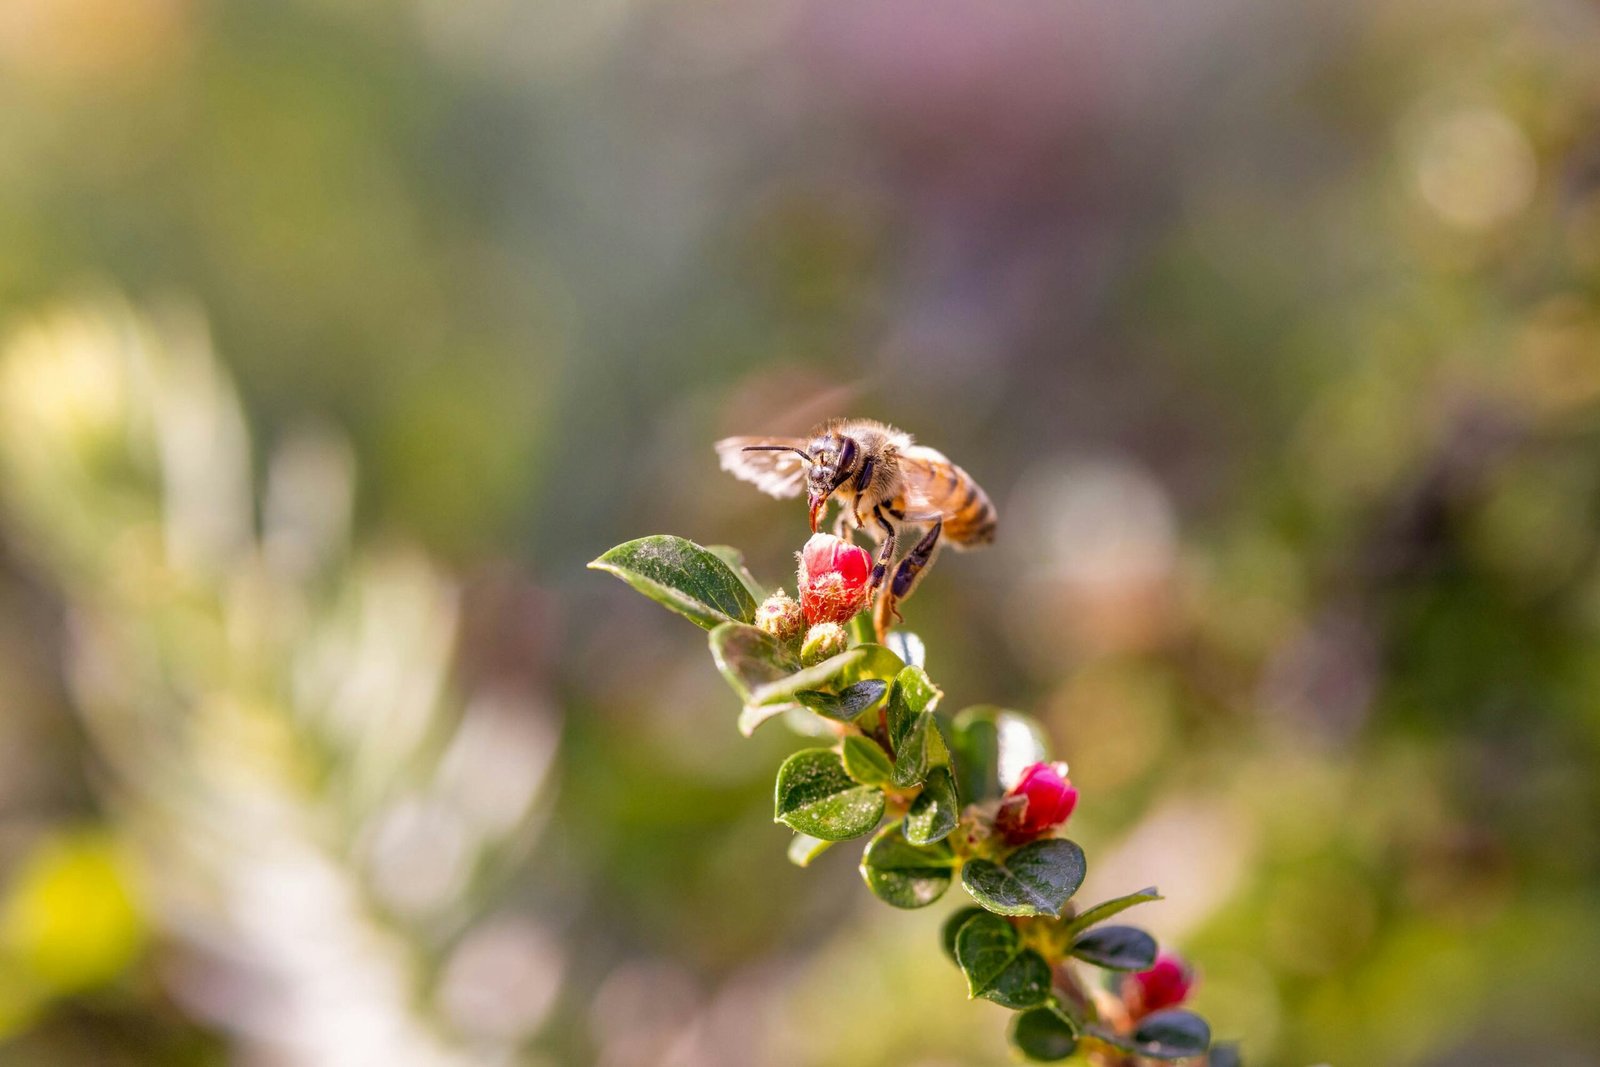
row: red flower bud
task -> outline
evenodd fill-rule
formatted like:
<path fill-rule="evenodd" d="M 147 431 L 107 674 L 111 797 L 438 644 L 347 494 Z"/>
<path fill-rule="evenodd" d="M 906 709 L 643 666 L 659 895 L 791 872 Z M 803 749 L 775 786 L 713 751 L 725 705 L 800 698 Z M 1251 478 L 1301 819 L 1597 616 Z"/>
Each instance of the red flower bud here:
<path fill-rule="evenodd" d="M 1039 762 L 1026 768 L 1018 782 L 1004 797 L 996 817 L 996 826 L 1009 842 L 1015 843 L 1035 838 L 1065 821 L 1073 812 L 1079 793 L 1066 777 L 1068 767 L 1064 764 Z"/>
<path fill-rule="evenodd" d="M 846 623 L 865 606 L 873 563 L 870 554 L 859 547 L 829 534 L 819 533 L 809 539 L 800 554 L 798 577 L 800 603 L 807 621 L 812 625 L 828 622 Z"/>
<path fill-rule="evenodd" d="M 1195 979 L 1194 973 L 1185 961 L 1173 954 L 1162 954 L 1151 968 L 1128 976 L 1124 981 L 1124 999 L 1132 1015 L 1136 1018 L 1182 1004 L 1191 992 Z"/>

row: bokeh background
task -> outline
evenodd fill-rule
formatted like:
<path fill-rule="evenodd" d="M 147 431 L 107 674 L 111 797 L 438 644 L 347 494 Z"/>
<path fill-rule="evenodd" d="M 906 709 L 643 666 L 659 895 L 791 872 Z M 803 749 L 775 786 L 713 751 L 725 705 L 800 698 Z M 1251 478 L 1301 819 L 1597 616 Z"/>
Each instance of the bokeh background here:
<path fill-rule="evenodd" d="M 1073 828 L 1091 856 L 1091 895 L 1161 885 L 1145 921 L 1201 967 L 1197 1006 L 1257 1064 L 1579 1065 L 1600 1062 L 1600 65 L 1600 7 L 1580 0 L 1122 0 L 1118 3 L 650 0 L 5 0 L 0 13 L 0 1064 L 597 1064 L 606 1067 L 950 1067 L 1004 1063 L 1003 1010 L 970 1002 L 935 946 L 941 907 L 893 913 L 863 892 L 848 848 L 797 871 L 770 816 L 770 774 L 796 740 L 774 725 L 747 742 L 698 632 L 582 564 L 613 544 L 652 531 L 741 546 L 766 581 L 786 581 L 804 516 L 718 474 L 708 444 L 726 432 L 795 432 L 825 414 L 888 418 L 958 458 L 998 501 L 1003 534 L 985 553 L 944 557 L 907 610 L 951 709 L 994 701 L 1040 713 L 1084 794 Z"/>

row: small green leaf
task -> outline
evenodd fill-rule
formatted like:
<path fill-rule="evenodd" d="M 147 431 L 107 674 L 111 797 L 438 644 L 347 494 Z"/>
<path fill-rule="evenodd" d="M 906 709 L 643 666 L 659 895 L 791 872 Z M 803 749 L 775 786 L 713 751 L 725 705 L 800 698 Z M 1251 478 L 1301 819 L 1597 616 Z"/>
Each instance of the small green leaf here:
<path fill-rule="evenodd" d="M 958 793 L 965 804 L 999 795 L 1016 782 L 1026 766 L 1049 759 L 1048 746 L 1042 729 L 1034 719 L 1022 713 L 991 706 L 977 706 L 962 710 L 953 720 L 951 744 L 956 757 Z"/>
<path fill-rule="evenodd" d="M 865 711 L 878 703 L 889 686 L 887 682 L 874 679 L 868 679 L 846 687 L 836 694 L 821 690 L 801 690 L 794 695 L 801 704 L 827 718 L 843 722 L 851 722 Z"/>
<path fill-rule="evenodd" d="M 770 591 L 752 576 L 747 567 L 743 553 L 739 549 L 726 545 L 705 545 L 705 550 L 718 558 L 737 576 L 758 605 L 768 597 Z"/>
<path fill-rule="evenodd" d="M 1154 886 L 1100 903 L 1082 912 L 1063 928 L 1063 936 L 1069 939 L 1091 926 L 1107 919 L 1127 909 L 1142 903 L 1156 901 L 1164 899 Z"/>
<path fill-rule="evenodd" d="M 976 916 L 987 914 L 984 909 L 974 906 L 964 906 L 951 914 L 943 925 L 941 934 L 943 947 L 946 954 L 952 961 L 956 963 L 956 940 L 962 926 L 969 920 Z"/>
<path fill-rule="evenodd" d="M 1132 1040 L 1138 1055 L 1159 1059 L 1180 1059 L 1201 1054 L 1209 1048 L 1211 1037 L 1210 1028 L 1202 1017 L 1182 1009 L 1156 1012 L 1144 1018 L 1135 1029 Z"/>
<path fill-rule="evenodd" d="M 789 861 L 796 866 L 803 868 L 807 867 L 821 854 L 831 848 L 834 842 L 820 839 L 807 834 L 796 834 L 789 844 L 787 852 Z"/>
<path fill-rule="evenodd" d="M 657 535 L 631 541 L 615 547 L 590 563 L 590 567 L 616 575 L 640 592 L 709 630 L 727 621 L 752 622 L 757 602 L 736 573 L 714 554 L 687 539 L 666 535 Z"/>
<path fill-rule="evenodd" d="M 950 847 L 942 842 L 931 845 L 913 845 L 904 838 L 898 825 L 891 825 L 880 831 L 865 850 L 860 867 L 864 879 L 874 895 L 895 907 L 909 909 L 923 907 L 932 903 L 945 893 L 951 883 L 956 860 Z"/>
<path fill-rule="evenodd" d="M 894 785 L 909 788 L 923 781 L 931 767 L 950 764 L 949 752 L 937 727 L 932 712 L 942 694 L 920 667 L 906 667 L 896 677 L 890 691 L 886 715 L 889 737 L 895 756 Z"/>
<path fill-rule="evenodd" d="M 950 754 L 931 712 L 922 712 L 912 723 L 909 729 L 899 739 L 895 749 L 894 784 L 902 788 L 909 788 L 923 782 L 933 768 L 949 766 Z"/>
<path fill-rule="evenodd" d="M 1154 965 L 1157 953 L 1157 943 L 1150 934 L 1137 928 L 1126 926 L 1104 926 L 1086 933 L 1073 944 L 1070 954 L 1091 964 L 1111 970 L 1136 971 L 1147 969 Z"/>
<path fill-rule="evenodd" d="M 1077 1049 L 1077 1029 L 1072 1019 L 1052 1004 L 1023 1011 L 1016 1016 L 1010 1034 L 1011 1043 L 1029 1060 L 1040 1062 L 1054 1062 L 1068 1058 Z"/>
<path fill-rule="evenodd" d="M 999 861 L 979 859 L 968 861 L 962 869 L 963 885 L 980 905 L 997 914 L 1018 916 L 1039 915 L 1057 916 L 1082 883 L 1086 873 L 1086 862 L 1081 848 L 1074 842 L 1064 839 L 1045 839 L 1026 844 Z"/>
<path fill-rule="evenodd" d="M 892 683 L 905 665 L 895 653 L 883 645 L 869 642 L 852 645 L 852 649 L 860 651 L 864 656 L 844 671 L 841 677 L 847 684 L 869 679 L 876 679 Z"/>
<path fill-rule="evenodd" d="M 887 755 L 876 741 L 858 734 L 852 734 L 844 738 L 842 748 L 842 761 L 846 771 L 853 779 L 865 785 L 880 786 L 888 782 L 892 766 Z"/>
<path fill-rule="evenodd" d="M 956 959 L 968 979 L 969 997 L 984 997 L 1009 1008 L 1026 1009 L 1043 1003 L 1050 995 L 1051 973 L 1049 966 L 1037 952 L 1024 946 L 1016 929 L 1006 920 L 994 915 L 979 915 L 962 924 L 956 938 Z"/>
<path fill-rule="evenodd" d="M 728 622 L 717 626 L 711 632 L 708 640 L 716 667 L 743 700 L 748 701 L 752 692 L 762 686 L 785 679 L 799 667 L 798 660 L 773 637 L 753 626 L 742 623 Z"/>
<path fill-rule="evenodd" d="M 960 817 L 953 776 L 947 766 L 937 766 L 929 771 L 922 792 L 912 801 L 904 823 L 904 832 L 907 839 L 915 844 L 924 844 L 942 840 L 955 829 Z"/>
<path fill-rule="evenodd" d="M 908 666 L 902 669 L 895 677 L 889 698 L 887 721 L 891 741 L 898 751 L 902 737 L 910 732 L 923 713 L 933 711 L 942 693 L 931 681 L 921 668 Z"/>
<path fill-rule="evenodd" d="M 749 703 L 758 704 L 797 703 L 797 694 L 804 690 L 815 690 L 831 684 L 847 670 L 861 660 L 865 655 L 860 648 L 851 648 L 818 664 L 795 672 L 784 678 L 765 684 L 752 691 Z"/>
<path fill-rule="evenodd" d="M 869 833 L 882 817 L 885 797 L 879 788 L 860 785 L 847 774 L 839 756 L 829 749 L 807 749 L 790 756 L 779 769 L 775 790 L 775 819 L 802 833 L 830 841 L 846 840 Z"/>

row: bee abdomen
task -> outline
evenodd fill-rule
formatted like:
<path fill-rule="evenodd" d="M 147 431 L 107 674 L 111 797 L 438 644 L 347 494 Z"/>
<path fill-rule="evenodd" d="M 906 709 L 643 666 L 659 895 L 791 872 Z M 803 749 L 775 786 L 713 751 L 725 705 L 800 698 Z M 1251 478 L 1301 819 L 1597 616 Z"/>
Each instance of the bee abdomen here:
<path fill-rule="evenodd" d="M 992 503 L 982 489 L 970 476 L 957 469 L 960 484 L 951 496 L 956 505 L 945 519 L 943 530 L 945 536 L 958 545 L 969 546 L 988 544 L 995 539 L 997 524 L 997 513 Z"/>

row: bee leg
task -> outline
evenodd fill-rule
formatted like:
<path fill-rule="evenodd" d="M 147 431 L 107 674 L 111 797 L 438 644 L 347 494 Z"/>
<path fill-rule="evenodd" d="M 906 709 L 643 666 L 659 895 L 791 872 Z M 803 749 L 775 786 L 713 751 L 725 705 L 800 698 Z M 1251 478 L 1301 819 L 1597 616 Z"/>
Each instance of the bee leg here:
<path fill-rule="evenodd" d="M 897 548 L 897 535 L 894 527 L 883 514 L 880 505 L 873 508 L 873 516 L 884 535 L 876 562 L 873 568 L 869 585 L 869 595 L 876 592 L 883 586 L 889 566 L 893 559 Z"/>
<path fill-rule="evenodd" d="M 875 617 L 881 633 L 887 630 L 890 616 L 899 621 L 904 621 L 898 609 L 898 603 L 909 597 L 936 553 L 942 531 L 942 521 L 936 521 L 928 531 L 900 562 L 896 569 L 892 580 L 881 594 Z"/>

